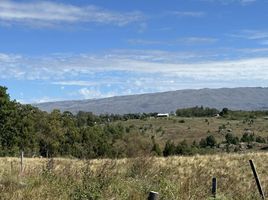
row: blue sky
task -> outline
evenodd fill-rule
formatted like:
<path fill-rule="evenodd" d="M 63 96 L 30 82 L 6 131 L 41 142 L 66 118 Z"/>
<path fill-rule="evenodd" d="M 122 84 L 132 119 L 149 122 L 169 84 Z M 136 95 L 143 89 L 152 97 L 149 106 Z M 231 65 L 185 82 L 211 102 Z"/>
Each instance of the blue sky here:
<path fill-rule="evenodd" d="M 167 1 L 159 0 L 137 0 L 133 1 L 119 0 L 72 0 L 36 1 L 22 0 L 18 1 L 0 0 L 0 85 L 6 86 L 12 98 L 23 103 L 33 103 L 62 100 L 100 98 L 114 96 L 194 88 L 251 87 L 268 87 L 268 1 L 264 0 L 171 0 Z"/>

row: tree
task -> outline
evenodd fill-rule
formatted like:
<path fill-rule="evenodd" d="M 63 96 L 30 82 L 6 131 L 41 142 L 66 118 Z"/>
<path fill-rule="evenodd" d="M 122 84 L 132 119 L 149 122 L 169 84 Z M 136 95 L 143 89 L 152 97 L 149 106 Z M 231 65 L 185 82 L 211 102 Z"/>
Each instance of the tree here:
<path fill-rule="evenodd" d="M 204 148 L 208 146 L 212 148 L 212 147 L 216 146 L 217 142 L 214 136 L 212 135 L 210 135 L 205 138 L 207 139 L 202 138 L 199 143 L 200 147 Z"/>
<path fill-rule="evenodd" d="M 223 108 L 221 112 L 219 114 L 220 116 L 224 116 L 228 114 L 229 113 L 229 109 L 227 108 Z"/>
<path fill-rule="evenodd" d="M 212 135 L 211 135 L 207 137 L 206 140 L 207 146 L 213 147 L 216 146 L 217 142 L 214 136 Z"/>
<path fill-rule="evenodd" d="M 18 114 L 16 108 L 16 102 L 14 101 L 10 101 L 10 97 L 7 93 L 7 88 L 5 87 L 0 86 L 0 144 L 1 148 L 0 155 L 4 156 L 9 155 L 13 156 L 18 152 L 17 139 L 17 127 L 15 122 L 18 118 Z"/>

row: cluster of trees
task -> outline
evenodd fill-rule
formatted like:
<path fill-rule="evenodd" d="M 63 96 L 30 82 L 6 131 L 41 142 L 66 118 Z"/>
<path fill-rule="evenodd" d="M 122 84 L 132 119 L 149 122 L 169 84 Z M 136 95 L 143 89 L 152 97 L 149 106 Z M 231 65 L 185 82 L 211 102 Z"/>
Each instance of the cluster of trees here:
<path fill-rule="evenodd" d="M 199 107 L 198 106 L 190 108 L 177 109 L 176 111 L 176 115 L 180 117 L 209 117 L 214 116 L 214 115 L 219 113 L 220 112 L 216 109 L 214 108 L 206 108 L 208 107 L 204 108 L 203 106 Z"/>
<path fill-rule="evenodd" d="M 191 145 L 188 144 L 186 140 L 184 140 L 176 145 L 170 140 L 167 141 L 163 150 L 162 152 L 159 148 L 153 148 L 152 151 L 156 153 L 156 155 L 170 156 L 175 155 L 192 155 L 198 153 L 202 154 L 207 153 L 209 149 L 210 150 L 219 148 L 219 144 L 216 139 L 213 135 L 210 135 L 205 138 L 201 138 L 201 139 L 198 144 L 195 140 Z M 231 133 L 227 133 L 225 136 L 225 141 L 221 142 L 224 144 L 227 144 L 227 146 L 231 144 L 237 145 L 241 142 L 251 143 L 254 142 L 260 143 L 264 143 L 268 142 L 263 137 L 259 136 L 257 136 L 253 133 L 249 133 L 245 132 L 240 139 L 236 136 L 235 136 Z M 156 144 L 154 147 L 157 146 Z"/>
<path fill-rule="evenodd" d="M 170 140 L 167 141 L 163 150 L 162 154 L 157 153 L 159 154 L 158 155 L 168 156 L 175 155 L 192 155 L 197 153 L 201 153 L 201 154 L 205 152 L 204 148 L 208 149 L 209 148 L 213 148 L 217 146 L 217 142 L 214 136 L 212 135 L 210 135 L 205 138 L 202 138 L 198 144 L 195 140 L 191 145 L 188 144 L 186 140 L 184 140 L 176 145 Z M 152 152 L 154 150 L 153 148 Z"/>
<path fill-rule="evenodd" d="M 235 136 L 231 133 L 227 133 L 225 137 L 226 141 L 226 143 L 230 144 L 234 144 L 235 145 L 239 144 L 239 142 L 244 142 L 249 143 L 253 142 L 262 143 L 266 143 L 266 139 L 260 136 L 257 136 L 253 133 L 251 133 L 245 132 L 240 139 L 236 136 Z"/>
<path fill-rule="evenodd" d="M 268 116 L 268 110 L 250 111 L 244 111 L 238 110 L 232 111 L 234 110 L 229 110 L 228 108 L 224 108 L 220 111 L 214 108 L 210 108 L 201 106 L 200 107 L 196 106 L 195 107 L 179 109 L 176 110 L 176 115 L 179 117 L 211 117 L 217 115 L 215 114 L 219 114 L 222 117 L 232 119 L 254 119 L 260 117 Z"/>
<path fill-rule="evenodd" d="M 126 134 L 126 129 L 120 122 L 116 123 L 109 123 L 112 121 L 130 119 L 143 118 L 143 114 L 139 115 L 131 114 L 122 116 L 116 115 L 102 115 L 98 116 L 85 112 L 80 112 L 74 115 L 70 112 L 64 112 L 62 113 L 58 110 L 54 110 L 50 113 L 44 112 L 30 105 L 23 105 L 15 101 L 11 101 L 6 88 L 0 86 L 0 156 L 14 156 L 18 155 L 20 151 L 24 151 L 27 156 L 71 156 L 81 158 L 114 157 L 118 157 L 133 156 L 139 153 L 135 148 L 145 149 L 145 146 L 151 146 L 150 139 L 145 141 L 140 138 L 138 134 L 134 137 L 133 134 Z M 136 147 L 131 144 L 133 137 L 141 147 Z"/>
<path fill-rule="evenodd" d="M 163 149 L 161 149 L 154 139 L 144 135 L 144 131 L 135 130 L 135 126 L 123 126 L 120 122 L 130 119 L 144 119 L 150 117 L 155 117 L 158 113 L 117 115 L 109 114 L 101 115 L 97 116 L 89 112 L 79 112 L 75 115 L 70 112 L 61 112 L 58 110 L 54 110 L 50 113 L 44 112 L 30 105 L 23 105 L 15 101 L 10 100 L 10 96 L 7 93 L 7 88 L 0 86 L 0 156 L 17 156 L 20 151 L 24 151 L 27 156 L 44 156 L 48 157 L 55 156 L 70 156 L 79 158 L 120 157 L 129 157 L 140 156 L 146 154 L 151 154 L 168 156 L 171 155 L 188 155 L 198 153 L 203 149 L 210 147 L 213 148 L 217 145 L 217 141 L 212 135 L 202 139 L 198 144 L 195 141 L 191 146 L 184 141 L 176 145 L 172 141 L 167 141 Z M 220 112 L 214 109 L 199 107 L 185 109 L 177 109 L 176 116 L 191 117 L 212 116 Z M 238 142 L 267 142 L 264 138 L 250 134 L 245 133 L 240 139 L 229 133 L 226 136 L 226 143 L 231 144 L 238 144 Z M 234 112 L 224 108 L 220 113 L 224 117 L 229 115 Z M 265 111 L 261 112 L 251 113 L 252 114 L 266 114 Z"/>

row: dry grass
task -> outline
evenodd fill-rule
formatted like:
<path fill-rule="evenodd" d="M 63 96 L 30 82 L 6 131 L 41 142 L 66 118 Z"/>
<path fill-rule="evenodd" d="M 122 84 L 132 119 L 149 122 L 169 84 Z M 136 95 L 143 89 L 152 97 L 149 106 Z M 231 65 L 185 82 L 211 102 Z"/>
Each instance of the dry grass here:
<path fill-rule="evenodd" d="M 227 129 L 232 130 L 232 133 L 240 138 L 242 136 L 246 129 L 252 130 L 255 134 L 267 138 L 268 126 L 267 120 L 262 118 L 254 119 L 254 123 L 250 124 L 243 119 L 237 120 L 229 120 L 224 118 L 204 117 L 185 118 L 177 117 L 172 117 L 168 118 L 164 118 L 140 120 L 129 120 L 123 123 L 125 127 L 135 127 L 130 130 L 133 132 L 143 131 L 147 137 L 155 136 L 157 142 L 163 147 L 166 141 L 170 139 L 176 143 L 177 143 L 185 139 L 191 144 L 195 139 L 198 142 L 200 138 L 204 138 L 211 134 L 216 137 L 218 142 L 225 140 L 224 134 L 219 133 L 219 127 L 223 125 L 226 126 L 225 133 Z M 184 124 L 179 122 L 184 119 Z"/>
<path fill-rule="evenodd" d="M 85 161 L 72 159 L 54 159 L 53 164 L 48 164 L 46 159 L 31 158 L 25 159 L 25 166 L 22 174 L 19 173 L 19 158 L 0 158 L 0 199 L 16 200 L 23 199 L 132 199 L 146 199 L 149 191 L 153 190 L 159 192 L 161 199 L 171 200 L 174 199 L 210 199 L 211 180 L 213 176 L 218 178 L 218 187 L 219 199 L 258 199 L 257 191 L 248 160 L 253 158 L 259 174 L 266 194 L 268 194 L 268 174 L 267 170 L 268 164 L 268 153 L 249 153 L 247 154 L 224 154 L 203 156 L 181 157 L 157 158 L 144 158 L 111 160 L 109 159 Z"/>

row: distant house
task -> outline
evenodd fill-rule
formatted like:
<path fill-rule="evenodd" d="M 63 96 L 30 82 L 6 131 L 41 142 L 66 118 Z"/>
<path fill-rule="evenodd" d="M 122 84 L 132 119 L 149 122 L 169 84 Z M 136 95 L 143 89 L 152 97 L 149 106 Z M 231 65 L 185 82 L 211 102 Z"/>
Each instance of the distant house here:
<path fill-rule="evenodd" d="M 221 117 L 220 114 L 215 114 L 214 117 L 216 118 L 220 118 Z"/>
<path fill-rule="evenodd" d="M 157 117 L 169 117 L 169 113 L 159 113 L 158 112 Z"/>
<path fill-rule="evenodd" d="M 266 120 L 268 120 L 268 116 L 267 116 L 263 118 Z"/>

